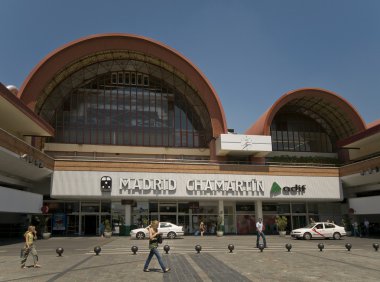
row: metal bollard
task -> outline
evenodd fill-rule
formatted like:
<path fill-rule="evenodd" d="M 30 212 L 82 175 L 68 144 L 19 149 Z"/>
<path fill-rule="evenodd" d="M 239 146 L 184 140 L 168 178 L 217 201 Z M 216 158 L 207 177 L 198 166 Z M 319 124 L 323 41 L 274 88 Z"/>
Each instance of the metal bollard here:
<path fill-rule="evenodd" d="M 259 248 L 261 252 L 263 252 L 264 246 L 264 245 L 260 243 L 258 248 Z"/>
<path fill-rule="evenodd" d="M 234 249 L 234 245 L 233 244 L 229 244 L 228 247 L 228 248 L 230 252 L 231 253 L 232 253 Z"/>
<path fill-rule="evenodd" d="M 321 252 L 324 248 L 324 244 L 323 243 L 319 243 L 318 246 L 318 247 Z"/>
<path fill-rule="evenodd" d="M 289 253 L 292 248 L 292 244 L 288 243 L 285 245 L 285 246 L 288 251 Z"/>
<path fill-rule="evenodd" d="M 99 255 L 99 254 L 101 251 L 101 247 L 100 246 L 96 246 L 94 249 L 95 254 L 98 255 Z"/>
<path fill-rule="evenodd" d="M 350 251 L 351 247 L 352 249 L 352 244 L 348 243 L 346 243 L 345 246 L 348 251 Z"/>
<path fill-rule="evenodd" d="M 136 246 L 132 246 L 131 248 L 131 252 L 132 251 L 135 256 L 138 250 L 138 247 Z"/>
<path fill-rule="evenodd" d="M 62 256 L 62 254 L 64 251 L 64 249 L 60 247 L 56 249 L 56 253 L 60 256 Z"/>

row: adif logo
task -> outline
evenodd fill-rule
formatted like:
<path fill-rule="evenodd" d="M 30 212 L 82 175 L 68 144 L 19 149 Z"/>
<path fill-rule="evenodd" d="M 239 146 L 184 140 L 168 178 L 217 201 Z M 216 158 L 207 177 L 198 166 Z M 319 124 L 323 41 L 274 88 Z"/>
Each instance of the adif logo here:
<path fill-rule="evenodd" d="M 280 194 L 281 192 L 281 188 L 277 182 L 273 182 L 270 193 L 273 195 L 276 194 Z"/>
<path fill-rule="evenodd" d="M 101 185 L 101 190 L 104 191 L 111 191 L 112 187 L 112 181 L 111 177 L 107 176 L 103 176 L 102 178 L 101 176 L 100 187 Z"/>
<path fill-rule="evenodd" d="M 273 182 L 270 193 L 272 195 L 270 196 L 275 196 L 281 194 L 281 191 L 283 195 L 302 195 L 305 193 L 306 189 L 306 185 L 295 185 L 291 187 L 289 186 L 284 186 L 282 189 L 281 187 L 277 182 Z"/>

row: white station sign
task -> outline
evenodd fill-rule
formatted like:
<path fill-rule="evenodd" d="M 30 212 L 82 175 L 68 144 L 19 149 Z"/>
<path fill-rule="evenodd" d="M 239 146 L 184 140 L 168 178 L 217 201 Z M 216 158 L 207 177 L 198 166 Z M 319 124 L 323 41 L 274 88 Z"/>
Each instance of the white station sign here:
<path fill-rule="evenodd" d="M 339 200 L 343 197 L 339 177 L 278 176 L 256 175 L 205 174 L 124 172 L 65 171 L 55 171 L 52 184 L 52 197 L 96 197 L 101 198 L 105 197 L 118 198 L 185 198 L 194 199 L 207 198 L 218 199 L 247 198 L 276 199 L 328 199 Z"/>

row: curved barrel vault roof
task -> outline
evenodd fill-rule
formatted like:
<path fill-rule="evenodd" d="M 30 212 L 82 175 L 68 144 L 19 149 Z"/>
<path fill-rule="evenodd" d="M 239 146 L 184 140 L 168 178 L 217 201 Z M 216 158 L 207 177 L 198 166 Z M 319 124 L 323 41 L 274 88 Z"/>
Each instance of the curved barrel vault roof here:
<path fill-rule="evenodd" d="M 316 88 L 304 88 L 291 91 L 285 94 L 276 101 L 246 132 L 246 134 L 266 135 L 270 135 L 270 127 L 274 118 L 279 111 L 285 107 L 293 107 L 293 109 L 297 109 L 297 113 L 303 114 L 314 119 L 317 117 L 323 119 L 336 131 L 339 140 L 366 129 L 364 121 L 356 110 L 348 101 L 336 94 L 327 90 Z"/>
<path fill-rule="evenodd" d="M 227 126 L 224 111 L 218 96 L 211 84 L 205 76 L 197 67 L 181 54 L 173 49 L 159 42 L 144 37 L 127 34 L 112 33 L 108 34 L 101 34 L 85 37 L 69 43 L 54 51 L 49 54 L 33 69 L 24 82 L 18 94 L 19 98 L 30 108 L 35 111 L 38 99 L 46 99 L 46 90 L 59 73 L 65 68 L 86 57 L 108 51 L 127 51 L 139 53 L 160 60 L 163 65 L 169 66 L 178 74 L 186 79 L 191 86 L 195 89 L 208 110 L 212 127 L 212 133 L 214 137 L 227 132 Z"/>

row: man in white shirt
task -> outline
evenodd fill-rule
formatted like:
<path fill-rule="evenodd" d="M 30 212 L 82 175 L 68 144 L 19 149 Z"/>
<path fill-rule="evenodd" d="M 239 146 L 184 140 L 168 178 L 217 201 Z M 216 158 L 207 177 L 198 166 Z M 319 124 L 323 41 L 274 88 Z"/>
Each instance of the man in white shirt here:
<path fill-rule="evenodd" d="M 257 224 L 256 222 L 257 238 L 256 246 L 258 249 L 259 245 L 260 236 L 262 237 L 264 245 L 264 248 L 267 248 L 266 240 L 265 235 L 263 232 L 263 225 L 262 220 L 263 219 L 259 218 Z"/>
<path fill-rule="evenodd" d="M 364 221 L 364 225 L 366 234 L 365 234 L 368 238 L 369 236 L 369 223 L 368 219 L 365 219 Z"/>

